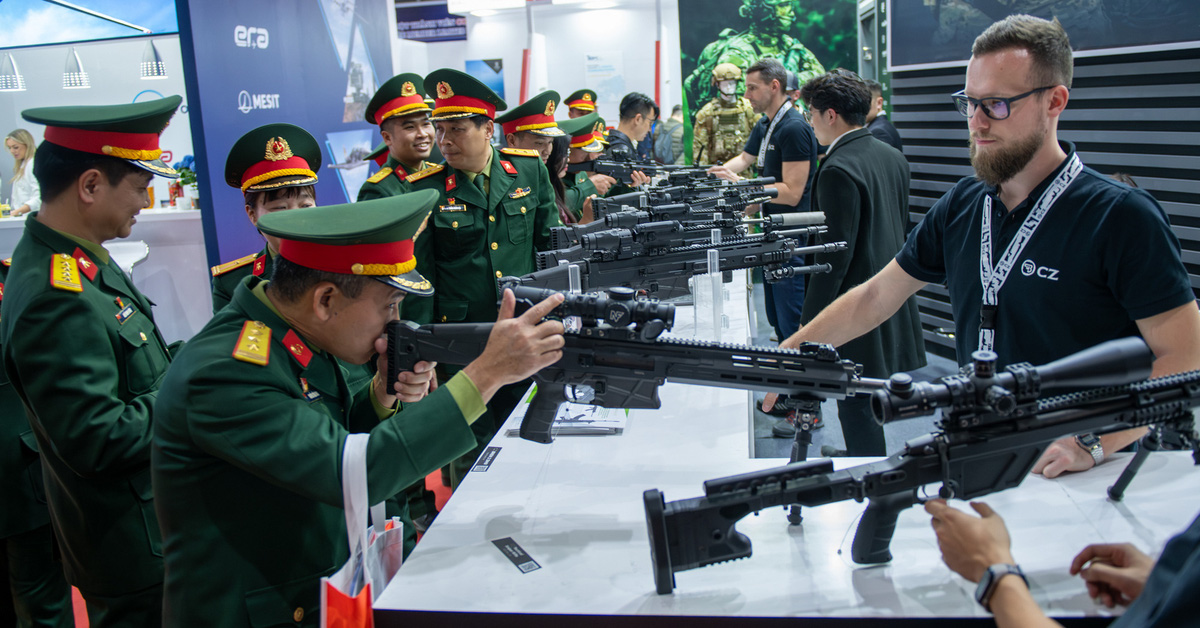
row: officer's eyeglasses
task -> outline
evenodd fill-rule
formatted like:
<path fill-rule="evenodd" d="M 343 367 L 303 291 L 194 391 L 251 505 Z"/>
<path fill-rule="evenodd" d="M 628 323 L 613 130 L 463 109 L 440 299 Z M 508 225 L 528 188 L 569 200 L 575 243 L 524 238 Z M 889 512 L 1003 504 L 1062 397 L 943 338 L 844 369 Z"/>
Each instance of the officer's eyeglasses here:
<path fill-rule="evenodd" d="M 806 122 L 811 124 L 813 117 L 813 113 L 811 109 L 803 110 L 803 116 Z"/>
<path fill-rule="evenodd" d="M 977 109 L 982 109 L 986 116 L 994 120 L 1003 120 L 1010 116 L 1013 103 L 1032 95 L 1056 87 L 1056 85 L 1042 87 L 1008 98 L 995 97 L 980 99 L 973 98 L 965 95 L 965 90 L 950 95 L 960 114 L 969 118 L 973 116 Z"/>

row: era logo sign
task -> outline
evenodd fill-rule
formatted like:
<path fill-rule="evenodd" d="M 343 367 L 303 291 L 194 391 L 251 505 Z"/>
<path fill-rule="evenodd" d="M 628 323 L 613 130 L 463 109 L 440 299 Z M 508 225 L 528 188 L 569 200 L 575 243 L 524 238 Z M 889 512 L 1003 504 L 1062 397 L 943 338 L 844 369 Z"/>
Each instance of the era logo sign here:
<path fill-rule="evenodd" d="M 234 34 L 235 44 L 239 47 L 244 47 L 262 49 L 267 49 L 269 42 L 269 34 L 267 29 L 256 27 L 248 27 L 241 25 L 236 25 Z"/>

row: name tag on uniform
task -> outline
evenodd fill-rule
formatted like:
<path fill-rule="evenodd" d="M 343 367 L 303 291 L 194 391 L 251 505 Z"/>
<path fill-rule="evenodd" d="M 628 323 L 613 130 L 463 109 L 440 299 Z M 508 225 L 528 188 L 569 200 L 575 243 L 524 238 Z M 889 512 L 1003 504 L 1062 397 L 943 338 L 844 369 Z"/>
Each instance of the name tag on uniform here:
<path fill-rule="evenodd" d="M 511 193 L 509 197 L 514 199 L 521 198 L 530 194 L 532 189 L 529 187 L 525 187 L 523 188 L 518 188 Z"/>
<path fill-rule="evenodd" d="M 137 312 L 132 305 L 127 305 L 122 309 L 115 315 L 119 323 L 123 324 L 131 317 Z"/>
<path fill-rule="evenodd" d="M 467 210 L 465 205 L 451 204 L 453 205 L 447 205 L 439 206 L 439 212 L 445 213 L 456 212 L 464 212 Z"/>

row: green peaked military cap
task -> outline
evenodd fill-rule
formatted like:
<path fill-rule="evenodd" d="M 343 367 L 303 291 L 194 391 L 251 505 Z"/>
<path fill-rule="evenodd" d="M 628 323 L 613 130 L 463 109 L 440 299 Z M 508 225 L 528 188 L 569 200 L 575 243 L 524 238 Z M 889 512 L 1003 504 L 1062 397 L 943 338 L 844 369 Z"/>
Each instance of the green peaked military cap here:
<path fill-rule="evenodd" d="M 424 78 L 414 73 L 402 73 L 391 78 L 378 89 L 367 106 L 365 117 L 367 122 L 378 125 L 387 119 L 396 116 L 404 116 L 415 113 L 432 111 L 430 107 L 425 101 Z"/>
<path fill-rule="evenodd" d="M 597 124 L 598 124 L 597 128 L 599 132 L 598 140 L 604 145 L 608 145 L 609 143 L 607 138 L 609 133 L 605 120 L 602 118 L 598 118 Z"/>
<path fill-rule="evenodd" d="M 434 71 L 425 77 L 424 82 L 425 91 L 434 96 L 435 102 L 431 120 L 440 120 L 465 117 L 473 115 L 483 115 L 494 120 L 498 111 L 507 110 L 507 104 L 502 98 L 478 79 L 464 72 L 447 68 L 443 68 Z"/>
<path fill-rule="evenodd" d="M 22 112 L 22 117 L 29 122 L 45 125 L 44 141 L 77 151 L 120 158 L 152 173 L 169 178 L 178 178 L 178 173 L 161 160 L 160 136 L 182 101 L 182 96 L 175 95 L 160 99 L 128 104 L 96 106 L 64 106 L 33 108 Z"/>
<path fill-rule="evenodd" d="M 571 148 L 576 148 L 591 153 L 602 152 L 604 149 L 598 138 L 602 137 L 602 122 L 596 111 L 583 116 L 558 122 L 559 128 L 571 137 Z"/>
<path fill-rule="evenodd" d="M 554 111 L 560 101 L 559 95 L 556 91 L 550 90 L 536 95 L 512 110 L 496 118 L 496 122 L 502 124 L 502 129 L 505 134 L 526 131 L 540 135 L 552 137 L 559 137 L 565 135 L 554 119 Z"/>
<path fill-rule="evenodd" d="M 433 287 L 417 270 L 413 249 L 414 243 L 439 196 L 437 190 L 421 190 L 404 194 L 354 203 L 295 209 L 283 212 L 273 212 L 263 216 L 258 223 L 258 231 L 280 238 L 279 255 L 295 264 L 324 272 L 366 276 L 411 294 L 425 296 L 433 295 Z"/>
<path fill-rule="evenodd" d="M 316 139 L 300 126 L 284 123 L 274 123 L 258 127 L 246 133 L 234 143 L 227 157 L 225 169 L 225 179 L 228 184 L 245 192 L 315 185 L 318 179 L 317 172 L 322 164 L 322 152 Z"/>
<path fill-rule="evenodd" d="M 568 108 L 576 108 L 588 111 L 595 111 L 596 107 L 597 93 L 589 89 L 582 89 L 574 92 L 567 97 L 565 102 Z"/>

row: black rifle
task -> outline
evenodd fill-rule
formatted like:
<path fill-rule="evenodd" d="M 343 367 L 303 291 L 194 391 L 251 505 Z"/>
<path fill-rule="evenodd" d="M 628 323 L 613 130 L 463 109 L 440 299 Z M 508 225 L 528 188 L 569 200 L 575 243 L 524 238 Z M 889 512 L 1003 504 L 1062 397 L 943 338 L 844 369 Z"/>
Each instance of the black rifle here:
<path fill-rule="evenodd" d="M 554 251 L 580 246 L 582 236 L 618 229 L 631 230 L 631 237 L 637 238 L 643 228 L 647 233 L 655 231 L 674 236 L 672 247 L 707 241 L 711 242 L 711 232 L 718 229 L 721 239 L 748 236 L 748 226 L 757 225 L 765 232 L 790 229 L 789 233 L 792 237 L 813 235 L 826 232 L 826 227 L 794 228 L 815 225 L 822 225 L 825 221 L 824 212 L 811 212 L 779 214 L 760 219 L 747 219 L 740 217 L 740 213 L 730 216 L 719 212 L 693 214 L 686 204 L 663 206 L 652 211 L 627 211 L 608 214 L 603 219 L 589 223 L 550 228 L 550 243 L 549 250 Z"/>
<path fill-rule="evenodd" d="M 881 423 L 930 414 L 939 407 L 944 412 L 936 432 L 908 441 L 902 450 L 881 461 L 835 472 L 829 459 L 798 463 L 704 482 L 705 496 L 666 503 L 657 488 L 646 491 L 644 497 L 657 592 L 664 594 L 674 590 L 674 573 L 752 555 L 750 540 L 734 528 L 739 519 L 765 508 L 795 504 L 811 507 L 850 499 L 869 500 L 852 544 L 851 557 L 859 565 L 891 561 L 889 546 L 899 512 L 923 501 L 918 492 L 927 485 L 940 484 L 939 497 L 970 499 L 1020 485 L 1049 443 L 1064 436 L 1088 432 L 1101 434 L 1159 423 L 1190 434 L 1194 431 L 1190 408 L 1200 404 L 1200 371 L 1143 381 L 1151 372 L 1152 353 L 1140 338 L 1111 341 L 1037 368 L 1022 362 L 995 374 L 995 353 L 975 352 L 974 373 L 914 384 L 908 374 L 893 375 L 885 389 L 872 393 L 872 410 Z M 1042 400 L 1043 389 L 1097 387 Z"/>
<path fill-rule="evenodd" d="M 538 388 L 520 428 L 520 437 L 536 442 L 551 443 L 551 426 L 561 404 L 567 401 L 609 408 L 660 408 L 658 388 L 667 381 L 746 390 L 777 391 L 836 399 L 881 388 L 883 381 L 860 378 L 861 367 L 848 360 L 842 360 L 831 346 L 807 342 L 794 350 L 661 338 L 658 334 L 671 327 L 675 307 L 652 300 L 633 300 L 630 291 L 615 291 L 609 295 L 571 295 L 554 311 L 557 316 L 582 316 L 582 328 L 566 331 L 562 359 L 532 376 Z M 405 321 L 388 323 L 389 380 L 423 360 L 465 365 L 483 352 L 493 323 L 418 325 Z M 526 306 L 536 304 L 554 292 L 507 285 Z"/>
<path fill-rule="evenodd" d="M 839 242 L 810 246 L 799 246 L 788 235 L 806 235 L 812 228 L 803 228 L 792 234 L 788 231 L 775 231 L 758 235 L 725 239 L 718 243 L 703 242 L 673 246 L 684 235 L 676 223 L 649 223 L 638 227 L 637 232 L 617 229 L 581 236 L 580 245 L 562 250 L 539 252 L 536 259 L 539 270 L 511 280 L 523 285 L 552 290 L 570 289 L 569 265 L 579 266 L 582 291 L 595 291 L 622 285 L 658 297 L 675 296 L 689 276 L 708 272 L 707 252 L 713 250 L 718 251 L 720 271 L 764 266 L 764 277 L 771 282 L 786 276 L 830 271 L 828 263 L 795 267 L 787 265 L 793 257 L 814 253 L 824 253 L 845 250 L 846 242 Z"/>
<path fill-rule="evenodd" d="M 773 188 L 769 189 L 764 186 L 775 183 L 775 179 L 769 177 L 743 180 L 735 183 L 726 181 L 696 182 L 686 185 L 655 187 L 645 191 L 634 192 L 602 198 L 593 199 L 593 212 L 598 219 L 609 213 L 630 210 L 646 210 L 656 206 L 683 203 L 691 204 L 697 209 L 707 207 L 709 212 L 722 201 L 728 204 L 745 203 L 747 199 L 765 197 L 775 198 L 779 192 Z"/>
<path fill-rule="evenodd" d="M 639 171 L 648 177 L 662 177 L 667 185 L 683 185 L 695 181 L 713 180 L 715 178 L 707 173 L 708 166 L 694 166 L 664 165 L 653 162 L 631 161 L 619 161 L 604 159 L 598 159 L 569 165 L 567 169 L 569 173 L 578 172 L 593 172 L 610 176 L 626 184 L 632 184 L 632 172 Z"/>

